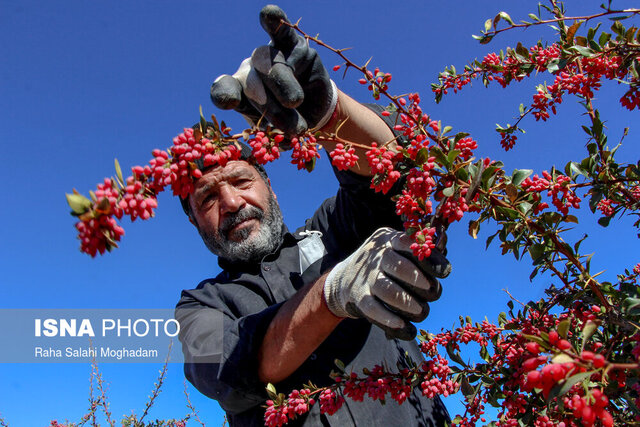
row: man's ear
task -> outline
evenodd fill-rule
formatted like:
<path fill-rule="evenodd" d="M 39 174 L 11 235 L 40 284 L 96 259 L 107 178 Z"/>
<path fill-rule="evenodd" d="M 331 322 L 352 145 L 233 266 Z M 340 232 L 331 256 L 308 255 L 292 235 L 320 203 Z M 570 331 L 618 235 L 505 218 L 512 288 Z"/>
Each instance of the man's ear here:
<path fill-rule="evenodd" d="M 267 178 L 267 182 L 270 190 L 273 195 L 274 199 L 278 200 L 277 199 L 277 196 L 273 190 L 271 184 L 270 178 Z"/>
<path fill-rule="evenodd" d="M 188 215 L 188 219 L 191 224 L 198 229 L 198 225 L 196 220 L 194 218 L 193 211 L 193 207 L 191 204 L 191 195 L 189 195 L 187 199 L 188 208 L 189 212 Z"/>

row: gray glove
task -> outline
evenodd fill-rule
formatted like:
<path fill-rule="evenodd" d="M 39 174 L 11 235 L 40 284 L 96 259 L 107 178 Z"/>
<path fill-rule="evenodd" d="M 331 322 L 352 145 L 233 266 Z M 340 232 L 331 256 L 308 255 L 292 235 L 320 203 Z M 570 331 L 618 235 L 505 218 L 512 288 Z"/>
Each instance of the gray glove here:
<path fill-rule="evenodd" d="M 434 249 L 430 257 L 420 261 L 414 256 L 410 247 L 413 242 L 410 237 L 403 233 L 389 228 L 382 228 L 377 230 L 349 257 L 335 266 L 326 278 L 324 286 L 324 297 L 331 312 L 340 317 L 364 318 L 383 329 L 389 337 L 410 340 L 416 337 L 416 328 L 411 322 L 422 322 L 429 313 L 428 303 L 439 298 L 442 288 L 436 277 L 443 278 L 449 275 L 451 266 L 447 259 L 438 251 Z"/>
<path fill-rule="evenodd" d="M 337 100 L 337 89 L 328 74 L 315 50 L 309 47 L 306 41 L 291 28 L 281 23 L 281 19 L 289 22 L 284 12 L 278 6 L 268 5 L 260 11 L 260 23 L 271 38 L 271 44 L 256 48 L 250 58 L 246 58 L 233 76 L 227 75 L 219 76 L 211 86 L 211 97 L 213 104 L 222 109 L 234 109 L 244 115 L 251 125 L 255 125 L 263 115 L 272 125 L 281 130 L 289 137 L 300 135 L 308 129 L 320 128 L 328 122 L 336 106 Z"/>

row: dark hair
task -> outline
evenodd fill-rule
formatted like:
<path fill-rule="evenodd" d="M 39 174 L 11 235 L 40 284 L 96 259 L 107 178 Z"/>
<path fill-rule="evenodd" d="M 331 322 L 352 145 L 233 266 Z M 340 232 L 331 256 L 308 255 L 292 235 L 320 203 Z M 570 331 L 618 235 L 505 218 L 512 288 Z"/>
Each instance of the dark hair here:
<path fill-rule="evenodd" d="M 239 141 L 235 142 L 240 146 L 241 150 L 240 160 L 244 160 L 255 168 L 263 180 L 267 183 L 268 176 L 266 171 L 263 166 L 255 162 L 255 159 L 251 155 L 252 151 L 251 147 L 244 143 Z M 191 216 L 191 209 L 189 203 L 188 196 L 185 198 L 179 197 L 183 210 L 187 216 Z M 207 170 L 215 166 L 209 166 L 205 168 L 202 159 L 196 159 L 194 163 L 203 173 Z M 207 126 L 214 126 L 212 122 L 207 122 Z M 194 124 L 193 129 L 198 128 L 200 124 Z"/>

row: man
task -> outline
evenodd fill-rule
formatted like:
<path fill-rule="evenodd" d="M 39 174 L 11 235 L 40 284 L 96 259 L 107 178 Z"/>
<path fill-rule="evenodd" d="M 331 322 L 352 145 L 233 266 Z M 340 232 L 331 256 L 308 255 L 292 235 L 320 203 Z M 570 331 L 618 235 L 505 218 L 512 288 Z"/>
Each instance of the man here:
<path fill-rule="evenodd" d="M 305 226 L 291 234 L 284 225 L 278 203 L 263 169 L 246 161 L 249 153 L 245 146 L 242 159 L 205 170 L 183 207 L 224 271 L 216 278 L 203 281 L 196 289 L 184 291 L 175 313 L 180 321 L 186 376 L 206 396 L 216 399 L 227 413 L 230 425 L 262 425 L 267 383 L 274 383 L 279 391 L 289 391 L 311 381 L 318 386 L 332 384 L 330 373 L 337 358 L 345 364 L 347 372 L 357 372 L 380 363 L 393 370 L 421 360 L 412 323 L 426 319 L 429 302 L 439 298 L 440 285 L 435 277 L 446 277 L 451 267 L 439 251 L 420 263 L 411 253 L 409 238 L 398 230 L 402 224 L 389 197 L 369 190 L 371 172 L 361 151 L 360 162 L 348 172 L 335 172 L 341 186 L 336 196 L 324 202 Z M 218 107 L 235 109 L 255 123 L 263 116 L 291 138 L 311 128 L 331 133 L 341 122 L 340 137 L 362 145 L 393 140 L 393 132 L 377 112 L 360 104 L 335 88 L 317 55 L 291 28 L 279 24 L 287 16 L 276 6 L 267 6 L 261 11 L 260 22 L 272 39 L 271 45 L 257 48 L 233 76 L 221 76 L 212 85 L 212 100 Z M 354 402 L 350 400 L 332 417 L 321 415 L 317 404 L 308 414 L 296 418 L 290 425 L 444 425 L 449 416 L 439 399 L 425 399 L 417 389 L 402 406 L 389 399 L 384 406 L 377 402 Z"/>

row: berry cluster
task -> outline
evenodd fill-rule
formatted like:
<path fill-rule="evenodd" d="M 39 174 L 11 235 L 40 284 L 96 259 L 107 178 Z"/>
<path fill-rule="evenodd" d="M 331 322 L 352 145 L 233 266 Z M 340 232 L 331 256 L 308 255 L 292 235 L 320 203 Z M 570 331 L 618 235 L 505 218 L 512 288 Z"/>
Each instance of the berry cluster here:
<path fill-rule="evenodd" d="M 399 159 L 399 155 L 387 149 L 387 147 L 382 147 L 378 148 L 378 144 L 374 142 L 366 153 L 369 165 L 374 177 L 372 181 L 371 188 L 378 192 L 387 193 L 395 183 L 401 176 L 400 172 L 394 169 L 394 161 Z"/>
<path fill-rule="evenodd" d="M 329 388 L 322 391 L 319 396 L 320 408 L 321 413 L 325 413 L 328 415 L 332 415 L 340 409 L 344 403 L 344 398 L 340 395 L 338 395 L 334 389 Z"/>
<path fill-rule="evenodd" d="M 298 170 L 303 169 L 312 170 L 315 163 L 316 158 L 320 158 L 320 155 L 318 151 L 318 145 L 315 137 L 311 135 L 307 137 L 292 138 L 291 142 L 293 147 L 291 164 L 297 165 Z"/>
<path fill-rule="evenodd" d="M 500 143 L 502 147 L 505 151 L 508 151 L 514 147 L 517 140 L 517 136 L 512 132 L 499 132 L 501 137 Z"/>
<path fill-rule="evenodd" d="M 338 143 L 335 148 L 330 154 L 331 159 L 334 166 L 339 170 L 347 170 L 356 165 L 359 158 L 355 153 L 355 148 L 351 147 L 345 147 L 342 143 Z"/>
<path fill-rule="evenodd" d="M 391 81 L 392 77 L 391 74 L 382 72 L 379 68 L 375 68 L 373 72 L 367 70 L 365 74 L 366 78 L 362 78 L 358 80 L 360 84 L 367 85 L 368 90 L 372 91 L 374 99 L 378 100 L 380 97 L 380 92 L 385 92 L 388 88 L 387 83 Z M 335 66 L 333 70 L 336 70 Z"/>
<path fill-rule="evenodd" d="M 96 218 L 86 219 L 77 222 L 75 226 L 78 232 L 78 237 L 81 243 L 81 251 L 95 257 L 98 253 L 103 254 L 105 251 L 117 246 L 116 242 L 120 241 L 120 239 L 124 234 L 124 229 L 118 225 L 112 215 L 101 215 Z"/>
<path fill-rule="evenodd" d="M 560 58 L 563 51 L 559 43 L 544 47 L 540 44 L 533 46 L 526 51 L 509 49 L 506 54 L 489 53 L 483 59 L 465 67 L 465 71 L 458 74 L 452 67 L 439 74 L 439 84 L 432 84 L 432 90 L 438 100 L 452 88 L 455 94 L 474 79 L 481 78 L 486 85 L 494 81 L 504 88 L 512 82 L 520 81 L 534 73 L 548 71 L 556 76 L 552 85 L 539 85 L 533 97 L 530 111 L 537 120 L 547 121 L 551 113 L 556 114 L 556 105 L 562 103 L 564 93 L 580 96 L 585 99 L 592 99 L 596 90 L 600 89 L 603 79 L 612 80 L 630 84 L 629 88 L 620 99 L 621 105 L 630 110 L 640 107 L 640 83 L 628 66 L 621 66 L 628 56 L 628 47 L 620 41 L 616 43 L 597 50 L 601 51 L 596 55 L 583 55 L 578 53 L 568 56 L 566 49 L 562 62 Z M 516 136 L 499 130 L 501 137 L 501 145 L 506 150 L 512 149 L 516 141 Z"/>
<path fill-rule="evenodd" d="M 564 215 L 568 214 L 569 208 L 579 208 L 581 200 L 571 188 L 571 179 L 567 176 L 559 174 L 554 179 L 549 172 L 543 171 L 543 179 L 537 175 L 531 177 L 527 177 L 522 183 L 522 187 L 532 193 L 539 193 L 547 189 L 547 195 L 552 198 L 552 202 L 556 209 Z M 537 213 L 549 206 L 545 203 L 540 203 L 536 205 L 534 213 Z M 540 200 L 539 195 L 535 195 L 536 202 Z"/>
<path fill-rule="evenodd" d="M 255 159 L 257 163 L 262 165 L 275 160 L 280 157 L 279 143 L 284 140 L 284 135 L 278 133 L 274 138 L 270 139 L 264 132 L 257 132 L 253 138 L 249 139 L 248 143 L 252 148 L 252 155 Z"/>
<path fill-rule="evenodd" d="M 76 194 L 71 197 L 80 197 L 86 204 L 81 212 L 73 211 L 81 219 L 76 225 L 81 243 L 81 251 L 93 256 L 117 247 L 117 243 L 124 234 L 124 230 L 117 224 L 116 219 L 121 219 L 123 215 L 128 215 L 133 222 L 138 218 L 145 220 L 154 216 L 154 211 L 157 207 L 157 194 L 163 191 L 167 186 L 171 186 L 174 195 L 186 198 L 193 190 L 195 181 L 202 176 L 202 169 L 216 164 L 225 165 L 228 161 L 240 159 L 241 151 L 235 144 L 223 143 L 218 135 L 208 128 L 205 136 L 191 128 L 186 128 L 173 139 L 173 146 L 167 151 L 156 149 L 152 151 L 152 158 L 146 166 L 133 166 L 131 175 L 124 180 L 118 168 L 118 177 L 108 178 L 98 185 L 91 201 Z"/>
<path fill-rule="evenodd" d="M 461 151 L 460 156 L 463 160 L 467 160 L 471 158 L 473 154 L 473 150 L 474 150 L 478 147 L 477 142 L 470 137 L 465 137 L 455 142 L 455 149 Z"/>
<path fill-rule="evenodd" d="M 293 420 L 299 415 L 301 415 L 309 411 L 309 407 L 315 405 L 315 399 L 311 397 L 312 393 L 310 389 L 306 388 L 301 390 L 294 390 L 291 392 L 283 405 L 275 405 L 273 400 L 268 400 L 264 418 L 266 427 L 267 426 L 277 427 L 287 423 L 289 419 Z"/>

